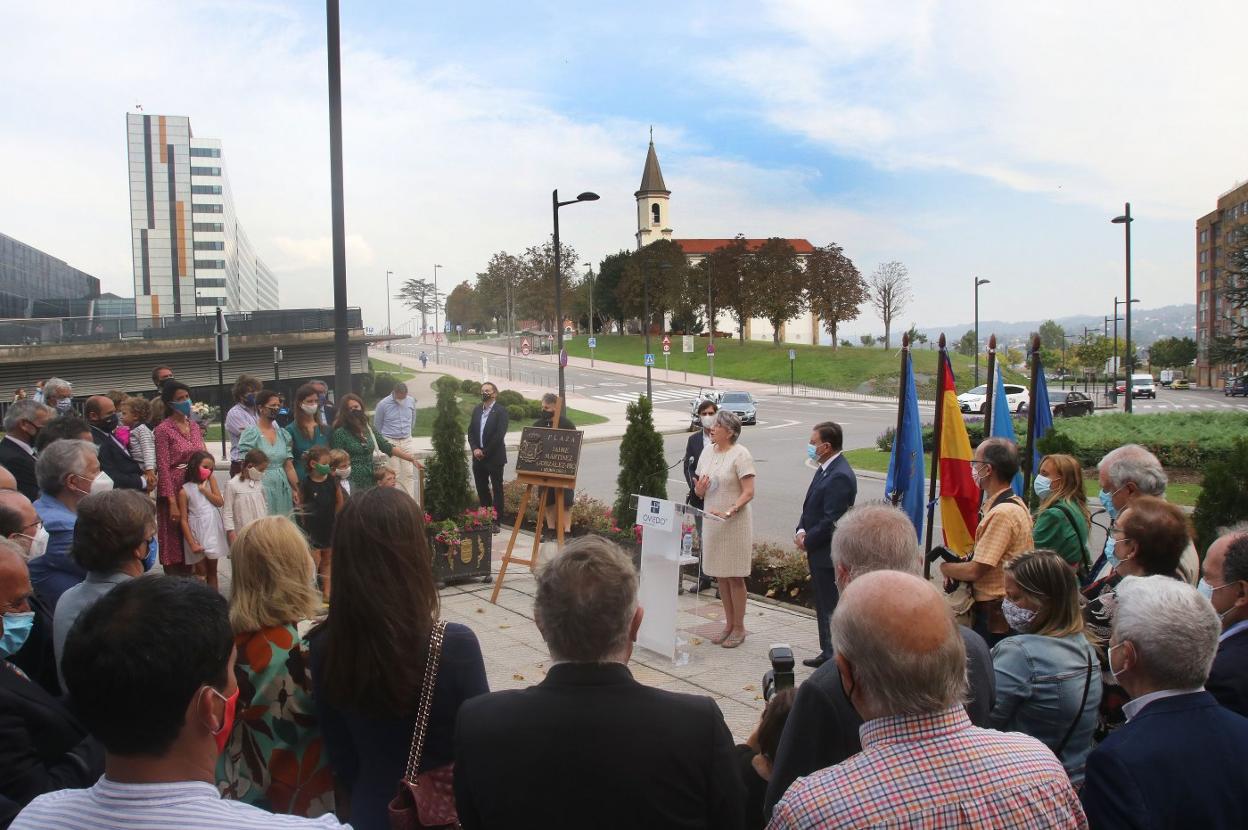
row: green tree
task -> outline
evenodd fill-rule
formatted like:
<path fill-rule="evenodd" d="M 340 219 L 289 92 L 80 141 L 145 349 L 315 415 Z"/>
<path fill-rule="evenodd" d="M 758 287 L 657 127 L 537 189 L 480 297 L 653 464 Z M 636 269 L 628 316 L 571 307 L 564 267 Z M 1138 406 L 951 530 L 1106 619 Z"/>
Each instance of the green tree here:
<path fill-rule="evenodd" d="M 548 326 L 548 330 L 553 331 L 562 321 L 555 322 L 554 290 L 555 286 L 553 237 L 540 246 L 531 246 L 520 257 L 520 271 L 516 294 L 516 307 L 518 316 L 540 321 Z M 578 276 L 577 267 L 580 260 L 574 249 L 561 243 L 560 266 L 563 295 L 569 295 Z"/>
<path fill-rule="evenodd" d="M 1235 442 L 1234 448 L 1225 460 L 1212 462 L 1207 465 L 1202 483 L 1202 490 L 1192 517 L 1197 534 L 1198 549 L 1206 550 L 1216 537 L 1218 528 L 1231 525 L 1248 518 L 1248 439 L 1241 438 Z"/>
<path fill-rule="evenodd" d="M 624 312 L 617 296 L 617 289 L 631 258 L 631 252 L 622 250 L 614 254 L 609 254 L 600 261 L 594 288 L 594 301 L 596 316 L 605 321 L 613 321 L 618 324 L 620 332 L 624 332 L 624 324 L 627 316 Z"/>
<path fill-rule="evenodd" d="M 885 327 L 884 344 L 886 349 L 891 348 L 891 328 L 894 318 L 901 313 L 912 298 L 907 268 L 903 263 L 896 261 L 889 261 L 878 266 L 868 281 L 869 299 Z"/>
<path fill-rule="evenodd" d="M 830 243 L 817 249 L 807 259 L 805 272 L 806 296 L 812 310 L 822 322 L 824 328 L 831 336 L 832 348 L 836 349 L 839 343 L 838 328 L 840 324 L 857 319 L 860 307 L 867 299 L 867 286 L 859 271 L 840 246 Z"/>
<path fill-rule="evenodd" d="M 480 326 L 486 316 L 479 311 L 476 292 L 470 283 L 464 281 L 454 288 L 447 297 L 445 305 L 446 320 L 454 326 L 461 325 L 466 329 Z"/>
<path fill-rule="evenodd" d="M 1040 326 L 1037 332 L 1041 340 L 1041 344 L 1043 348 L 1059 351 L 1062 349 L 1065 341 L 1065 333 L 1063 327 L 1053 320 L 1050 319 L 1043 322 Z"/>
<path fill-rule="evenodd" d="M 481 313 L 492 318 L 500 332 L 510 330 L 508 314 L 515 315 L 515 298 L 522 274 L 522 264 L 519 258 L 500 250 L 492 256 L 485 271 L 477 274 L 475 293 L 478 307 Z"/>
<path fill-rule="evenodd" d="M 966 356 L 974 356 L 978 348 L 977 338 L 974 330 L 968 330 L 958 341 L 956 347 L 957 353 Z"/>
<path fill-rule="evenodd" d="M 871 335 L 867 334 L 862 334 L 859 338 L 861 345 L 865 347 L 872 347 L 875 343 L 875 337 Z"/>
<path fill-rule="evenodd" d="M 614 515 L 617 525 L 623 529 L 636 525 L 636 508 L 630 505 L 630 496 L 636 494 L 667 499 L 667 467 L 663 451 L 663 438 L 654 428 L 652 404 L 648 396 L 642 396 L 635 402 L 627 406 L 628 425 L 619 449 L 619 469 Z"/>
<path fill-rule="evenodd" d="M 781 341 L 781 329 L 786 321 L 797 316 L 802 310 L 806 287 L 806 280 L 792 245 L 784 238 L 774 237 L 768 239 L 756 250 L 746 266 L 746 278 L 748 289 L 755 295 L 754 304 L 758 315 L 768 320 L 771 325 L 773 334 L 773 344 L 779 345 Z"/>
<path fill-rule="evenodd" d="M 427 462 L 426 510 L 436 521 L 459 515 L 469 506 L 471 498 L 468 481 L 469 470 L 465 448 L 465 433 L 459 421 L 458 384 L 453 378 L 441 378 L 435 384 L 437 396 L 436 414 L 432 430 L 432 443 L 434 454 Z"/>
<path fill-rule="evenodd" d="M 1168 337 L 1155 341 L 1149 349 L 1149 363 L 1156 368 L 1186 368 L 1197 358 L 1198 348 L 1194 339 L 1187 337 L 1180 338 Z"/>
<path fill-rule="evenodd" d="M 670 240 L 659 240 L 631 254 L 616 289 L 616 297 L 627 316 L 641 318 L 645 304 L 645 294 L 648 294 L 651 321 L 657 320 L 661 323 L 665 313 L 671 311 L 680 303 L 685 290 L 687 263 L 683 250 Z"/>
<path fill-rule="evenodd" d="M 442 292 L 435 292 L 433 283 L 424 279 L 413 278 L 405 281 L 393 299 L 398 299 L 407 307 L 419 313 L 421 317 L 421 333 L 428 331 L 428 316 L 434 313 L 440 301 L 444 296 Z"/>
<path fill-rule="evenodd" d="M 731 242 L 714 250 L 700 263 L 701 277 L 698 285 L 700 296 L 706 294 L 708 281 L 711 307 L 707 314 L 708 320 L 714 321 L 720 310 L 726 310 L 737 320 L 739 337 L 744 341 L 744 323 L 756 315 L 755 292 L 745 290 L 745 271 L 750 255 L 745 237 L 739 234 Z"/>
<path fill-rule="evenodd" d="M 919 331 L 916 324 L 912 322 L 910 327 L 906 334 L 912 347 L 928 342 L 928 336 Z"/>

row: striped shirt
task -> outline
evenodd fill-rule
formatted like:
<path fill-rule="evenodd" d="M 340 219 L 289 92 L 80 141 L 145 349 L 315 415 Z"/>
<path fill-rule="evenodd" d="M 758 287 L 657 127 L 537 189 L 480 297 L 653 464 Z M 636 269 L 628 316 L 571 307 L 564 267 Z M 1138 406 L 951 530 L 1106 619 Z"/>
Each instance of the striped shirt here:
<path fill-rule="evenodd" d="M 152 784 L 120 784 L 103 777 L 91 788 L 60 790 L 36 797 L 13 821 L 9 830 L 187 830 L 282 830 L 286 828 L 349 828 L 330 815 L 315 819 L 273 814 L 241 802 L 222 799 L 213 783 L 193 781 Z"/>
<path fill-rule="evenodd" d="M 1087 828 L 1087 822 L 1079 801 L 1060 762 L 1042 742 L 1018 733 L 1002 733 L 973 726 L 961 704 L 937 714 L 880 718 L 866 722 L 859 728 L 863 751 L 842 763 L 797 780 L 777 805 L 768 829 L 881 826 L 925 828 Z"/>

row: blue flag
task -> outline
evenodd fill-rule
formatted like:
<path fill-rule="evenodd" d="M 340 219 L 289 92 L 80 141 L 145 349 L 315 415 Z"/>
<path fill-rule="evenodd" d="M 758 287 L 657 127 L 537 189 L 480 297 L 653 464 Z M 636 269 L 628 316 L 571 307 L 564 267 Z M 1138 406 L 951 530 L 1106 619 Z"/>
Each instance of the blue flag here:
<path fill-rule="evenodd" d="M 919 541 L 923 540 L 924 517 L 926 503 L 922 433 L 918 403 L 911 359 L 907 356 L 902 398 L 899 405 L 903 406 L 900 431 L 894 436 L 888 469 L 885 492 L 888 499 L 895 502 L 910 518 L 916 530 L 916 536 Z"/>
<path fill-rule="evenodd" d="M 1014 427 L 1011 409 L 1005 391 L 999 364 L 995 373 L 995 387 L 993 395 L 992 420 L 989 436 L 1005 438 L 1013 442 L 1017 445 L 1018 441 Z M 1012 485 L 1015 494 L 1022 497 L 1024 484 L 1021 472 L 1014 477 Z"/>
<path fill-rule="evenodd" d="M 1047 384 L 1044 374 L 1043 367 L 1038 354 L 1032 358 L 1037 362 L 1032 371 L 1036 374 L 1036 391 L 1035 400 L 1030 403 L 1034 408 L 1033 435 L 1029 437 L 1029 448 L 1032 454 L 1032 468 L 1033 475 L 1038 473 L 1041 460 L 1043 456 L 1036 447 L 1037 441 L 1053 429 L 1052 411 L 1047 390 Z"/>

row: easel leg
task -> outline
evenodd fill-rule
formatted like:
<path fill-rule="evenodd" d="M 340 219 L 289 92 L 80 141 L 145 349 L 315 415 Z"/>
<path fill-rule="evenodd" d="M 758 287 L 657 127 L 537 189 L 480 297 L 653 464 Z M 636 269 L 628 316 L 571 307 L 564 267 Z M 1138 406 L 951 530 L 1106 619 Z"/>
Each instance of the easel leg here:
<path fill-rule="evenodd" d="M 492 604 L 496 604 L 507 569 L 527 508 L 533 489 L 533 485 L 527 485 L 520 502 L 515 523 L 504 554 L 501 560 L 501 565 L 490 600 Z"/>
<path fill-rule="evenodd" d="M 540 552 L 546 512 L 546 499 L 545 495 L 547 488 L 542 487 L 538 489 L 539 496 L 538 509 L 536 519 L 533 547 L 529 562 L 530 572 L 535 572 L 537 565 Z"/>

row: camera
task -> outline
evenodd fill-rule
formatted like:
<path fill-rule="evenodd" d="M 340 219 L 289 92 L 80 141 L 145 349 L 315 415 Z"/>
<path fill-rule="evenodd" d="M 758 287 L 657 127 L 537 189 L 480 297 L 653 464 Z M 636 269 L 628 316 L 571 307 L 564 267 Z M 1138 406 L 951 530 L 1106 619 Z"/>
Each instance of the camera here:
<path fill-rule="evenodd" d="M 787 644 L 773 644 L 769 650 L 769 660 L 772 668 L 763 674 L 763 695 L 765 701 L 769 701 L 776 692 L 794 687 L 795 683 L 794 669 L 795 661 L 791 647 Z"/>

